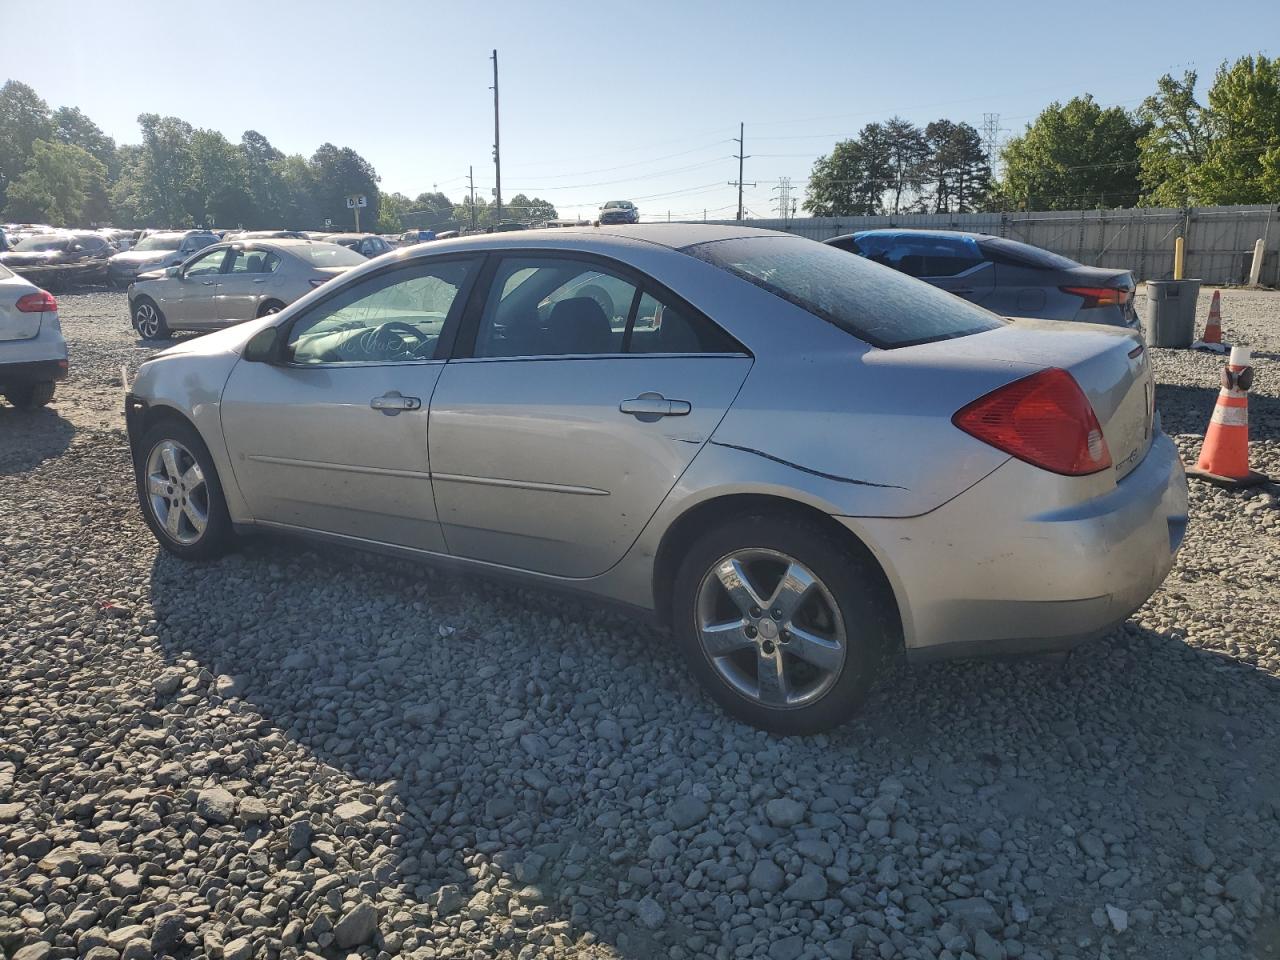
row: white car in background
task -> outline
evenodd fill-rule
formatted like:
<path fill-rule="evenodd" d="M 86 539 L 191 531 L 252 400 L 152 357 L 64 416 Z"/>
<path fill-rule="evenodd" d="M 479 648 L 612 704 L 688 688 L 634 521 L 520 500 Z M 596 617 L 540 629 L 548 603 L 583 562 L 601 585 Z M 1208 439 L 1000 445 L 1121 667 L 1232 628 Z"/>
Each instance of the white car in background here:
<path fill-rule="evenodd" d="M 53 399 L 56 382 L 67 377 L 68 355 L 57 312 L 57 302 L 52 295 L 0 265 L 0 393 L 15 407 L 26 410 L 39 408 Z"/>

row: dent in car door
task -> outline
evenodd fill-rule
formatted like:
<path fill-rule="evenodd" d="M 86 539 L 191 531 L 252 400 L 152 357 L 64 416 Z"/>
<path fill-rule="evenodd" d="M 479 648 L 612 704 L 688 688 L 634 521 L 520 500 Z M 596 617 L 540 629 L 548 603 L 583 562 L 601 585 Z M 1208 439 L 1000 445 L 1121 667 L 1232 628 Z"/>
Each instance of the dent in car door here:
<path fill-rule="evenodd" d="M 637 356 L 591 358 L 477 359 L 450 361 L 439 381 L 432 404 L 429 443 L 437 505 L 448 549 L 455 555 L 574 579 L 599 575 L 622 558 L 672 487 L 705 443 L 732 402 L 752 363 L 747 356 Z M 645 399 L 652 403 L 673 402 L 676 415 L 644 415 Z M 625 414 L 624 405 L 643 412 Z"/>

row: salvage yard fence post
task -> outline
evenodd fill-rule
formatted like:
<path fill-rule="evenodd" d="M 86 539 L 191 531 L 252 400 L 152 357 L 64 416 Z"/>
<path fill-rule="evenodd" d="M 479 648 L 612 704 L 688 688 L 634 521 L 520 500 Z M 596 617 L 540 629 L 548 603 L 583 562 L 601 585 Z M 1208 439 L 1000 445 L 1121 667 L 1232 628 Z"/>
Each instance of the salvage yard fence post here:
<path fill-rule="evenodd" d="M 1183 237 L 1185 275 L 1210 284 L 1248 284 L 1258 241 L 1263 243 L 1258 282 L 1265 286 L 1280 287 L 1280 205 L 1264 204 L 1183 208 L 1133 208 L 1062 211 L 1028 211 L 759 219 L 749 221 L 751 226 L 779 230 L 818 240 L 866 229 L 882 228 L 949 229 L 987 233 L 1022 241 L 1057 252 L 1086 264 L 1132 270 L 1140 280 L 1173 278 L 1175 236 Z M 707 221 L 733 225 L 733 220 Z"/>

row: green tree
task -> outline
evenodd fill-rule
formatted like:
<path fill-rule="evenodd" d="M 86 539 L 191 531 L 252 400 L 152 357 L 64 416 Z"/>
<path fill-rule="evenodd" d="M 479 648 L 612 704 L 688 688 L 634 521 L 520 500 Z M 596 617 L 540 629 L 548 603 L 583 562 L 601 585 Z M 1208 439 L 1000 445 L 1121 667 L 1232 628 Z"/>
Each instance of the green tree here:
<path fill-rule="evenodd" d="M 558 219 L 558 213 L 555 207 L 549 202 L 536 197 L 530 198 L 521 193 L 511 198 L 508 202 L 504 203 L 504 211 L 508 211 L 511 217 L 517 220 L 534 223 L 543 223 L 549 220 Z"/>
<path fill-rule="evenodd" d="M 31 157 L 24 172 L 9 184 L 5 209 L 6 215 L 19 220 L 40 221 L 56 226 L 86 225 L 96 218 L 91 206 L 93 199 L 104 194 L 106 166 L 82 148 L 74 145 L 37 139 L 33 144 Z"/>
<path fill-rule="evenodd" d="M 355 223 L 353 211 L 346 206 L 347 196 L 362 194 L 367 198 L 367 207 L 359 211 L 361 223 L 371 227 L 378 222 L 379 192 L 377 186 L 378 176 L 370 163 L 349 147 L 340 148 L 326 142 L 318 148 L 310 161 L 315 192 L 314 198 L 322 218 L 331 218 L 335 226 Z"/>
<path fill-rule="evenodd" d="M 422 217 L 422 222 L 426 227 L 435 228 L 453 221 L 454 204 L 444 193 L 437 191 L 420 193 L 412 202 L 412 206 L 404 212 L 411 212 Z"/>
<path fill-rule="evenodd" d="M 194 162 L 193 190 L 200 208 L 193 212 L 197 221 L 204 226 L 231 226 L 253 221 L 255 214 L 248 187 L 245 158 L 241 148 L 230 143 L 218 130 L 195 130 L 191 139 L 191 151 Z"/>
<path fill-rule="evenodd" d="M 887 149 L 887 157 L 892 177 L 889 189 L 892 194 L 891 212 L 896 215 L 904 208 L 903 198 L 919 192 L 922 183 L 925 164 L 929 150 L 924 133 L 916 126 L 903 118 L 894 116 L 883 126 Z"/>
<path fill-rule="evenodd" d="M 266 137 L 254 130 L 249 130 L 242 135 L 240 146 L 245 174 L 245 181 L 251 212 L 245 216 L 245 224 L 260 227 L 287 222 L 283 211 L 288 194 L 282 177 L 280 165 L 284 155 L 270 143 Z"/>
<path fill-rule="evenodd" d="M 402 217 L 415 208 L 415 202 L 403 194 L 398 192 L 384 193 L 380 196 L 379 215 L 376 225 L 376 232 L 386 234 L 402 232 L 405 228 Z"/>
<path fill-rule="evenodd" d="M 62 142 L 81 147 L 101 162 L 105 167 L 109 178 L 113 179 L 119 175 L 119 160 L 115 141 L 104 133 L 95 123 L 78 108 L 63 106 L 54 111 L 51 118 L 56 139 Z"/>
<path fill-rule="evenodd" d="M 1006 169 L 995 200 L 1001 205 L 1031 209 L 1078 209 L 1097 206 L 1134 206 L 1142 189 L 1138 178 L 1139 142 L 1147 132 L 1146 124 L 1119 107 L 1103 108 L 1088 94 L 1065 103 L 1052 102 L 1022 134 L 1008 142 L 1001 153 Z"/>
<path fill-rule="evenodd" d="M 957 123 L 944 119 L 928 124 L 924 132 L 928 154 L 921 168 L 922 211 L 968 213 L 979 205 L 990 190 L 992 181 L 989 160 L 977 130 L 967 123 Z"/>
<path fill-rule="evenodd" d="M 0 89 L 0 204 L 4 203 L 6 186 L 24 172 L 31 157 L 36 140 L 52 140 L 55 134 L 47 105 L 30 86 L 15 80 L 8 80 Z"/>
<path fill-rule="evenodd" d="M 1206 126 L 1205 112 L 1195 95 L 1196 71 L 1186 71 L 1180 81 L 1166 73 L 1157 83 L 1157 93 L 1144 100 L 1136 113 L 1148 129 L 1140 140 L 1140 180 L 1145 192 L 1142 202 L 1158 206 L 1182 206 L 1191 203 L 1193 193 L 1192 178 L 1205 159 L 1210 133 Z"/>
<path fill-rule="evenodd" d="M 322 213 L 317 198 L 317 192 L 313 167 L 303 156 L 294 154 L 284 156 L 272 164 L 278 176 L 282 191 L 279 225 L 316 228 L 321 226 L 326 215 Z M 342 216 L 334 217 L 330 214 L 335 230 L 345 229 L 347 211 L 343 202 Z"/>
<path fill-rule="evenodd" d="M 137 118 L 142 131 L 142 143 L 138 152 L 130 157 L 131 167 L 123 173 L 113 192 L 113 200 L 131 222 L 154 226 L 178 227 L 193 226 L 204 214 L 204 205 L 197 177 L 197 162 L 192 150 L 194 130 L 190 124 L 175 117 L 161 117 L 157 114 L 145 113 Z"/>
<path fill-rule="evenodd" d="M 1233 204 L 1272 203 L 1280 201 L 1280 57 L 1270 59 L 1259 55 L 1242 57 L 1229 67 L 1225 63 L 1219 67 L 1208 93 L 1208 123 L 1210 135 L 1203 162 L 1192 175 L 1192 193 L 1197 202 L 1205 204 Z"/>
<path fill-rule="evenodd" d="M 883 213 L 883 197 L 894 181 L 888 140 L 884 124 L 873 123 L 865 126 L 860 132 L 857 139 L 838 142 L 830 154 L 821 156 L 815 161 L 810 175 L 804 209 L 816 216 L 847 216 Z"/>
<path fill-rule="evenodd" d="M 462 202 L 454 206 L 452 219 L 459 224 L 460 228 L 467 229 L 474 227 L 480 229 L 493 225 L 495 218 L 494 208 L 487 202 L 483 196 L 477 196 L 473 208 L 469 194 L 463 198 Z"/>

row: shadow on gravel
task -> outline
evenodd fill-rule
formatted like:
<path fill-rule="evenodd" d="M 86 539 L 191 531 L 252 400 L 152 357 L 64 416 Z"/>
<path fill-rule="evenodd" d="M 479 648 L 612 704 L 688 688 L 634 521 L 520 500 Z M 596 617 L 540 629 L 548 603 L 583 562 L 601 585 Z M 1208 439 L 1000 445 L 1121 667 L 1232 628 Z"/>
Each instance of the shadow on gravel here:
<path fill-rule="evenodd" d="M 364 786 L 357 790 L 395 824 L 392 873 L 378 880 L 423 903 L 459 884 L 461 895 L 445 912 L 465 911 L 476 889 L 477 850 L 521 891 L 522 900 L 499 908 L 522 925 L 571 919 L 574 936 L 589 930 L 630 958 L 655 956 L 695 935 L 716 943 L 742 903 L 723 892 L 757 854 L 801 870 L 793 832 L 769 827 L 763 806 L 774 796 L 799 796 L 830 814 L 827 832 L 849 872 L 848 888 L 874 898 L 886 841 L 862 841 L 868 804 L 886 790 L 902 792 L 895 818 L 968 858 L 966 888 L 993 890 L 999 909 L 1011 869 L 1045 935 L 1096 936 L 1089 916 L 1108 894 L 1096 885 L 1106 866 L 1040 873 L 1037 864 L 1082 859 L 1073 837 L 1087 832 L 1106 839 L 1143 881 L 1128 901 L 1168 899 L 1164 886 L 1187 867 L 1189 845 L 1203 839 L 1223 858 L 1276 857 L 1280 794 L 1280 681 L 1238 662 L 1130 624 L 1059 663 L 1034 659 L 943 664 L 898 673 L 882 686 L 858 720 L 828 736 L 780 740 L 728 720 L 694 688 L 668 639 L 630 620 L 567 599 L 392 564 L 374 557 L 312 551 L 291 541 L 264 539 L 213 565 L 192 567 L 161 553 L 151 575 L 158 639 L 170 661 L 193 657 L 213 675 L 231 674 L 245 681 L 245 697 L 274 729 Z M 310 771 L 263 768 L 258 780 L 313 784 L 310 804 L 284 817 L 310 816 L 319 835 L 363 838 L 365 826 L 335 823 L 332 808 L 354 792 Z M 1182 956 L 1176 935 L 1146 930 L 1151 955 Z M 981 835 L 990 828 L 1018 845 L 1018 857 L 993 851 Z M 665 914 L 643 926 L 637 898 L 652 892 Z M 898 868 L 917 868 L 924 852 L 897 845 Z M 705 803 L 717 812 L 717 830 L 709 829 Z M 488 944 L 496 954 L 511 944 L 499 938 Z"/>
<path fill-rule="evenodd" d="M 59 456 L 67 450 L 74 434 L 74 426 L 51 408 L 43 408 L 33 411 L 21 411 L 0 402 L 0 477 L 29 471 L 43 461 Z"/>
<path fill-rule="evenodd" d="M 1206 387 L 1195 387 L 1158 383 L 1156 389 L 1156 404 L 1161 414 L 1162 429 L 1169 435 L 1187 434 L 1204 435 L 1214 408 L 1219 391 L 1218 386 Z M 1280 399 L 1256 392 L 1249 395 L 1249 423 L 1251 440 L 1280 438 Z"/>

